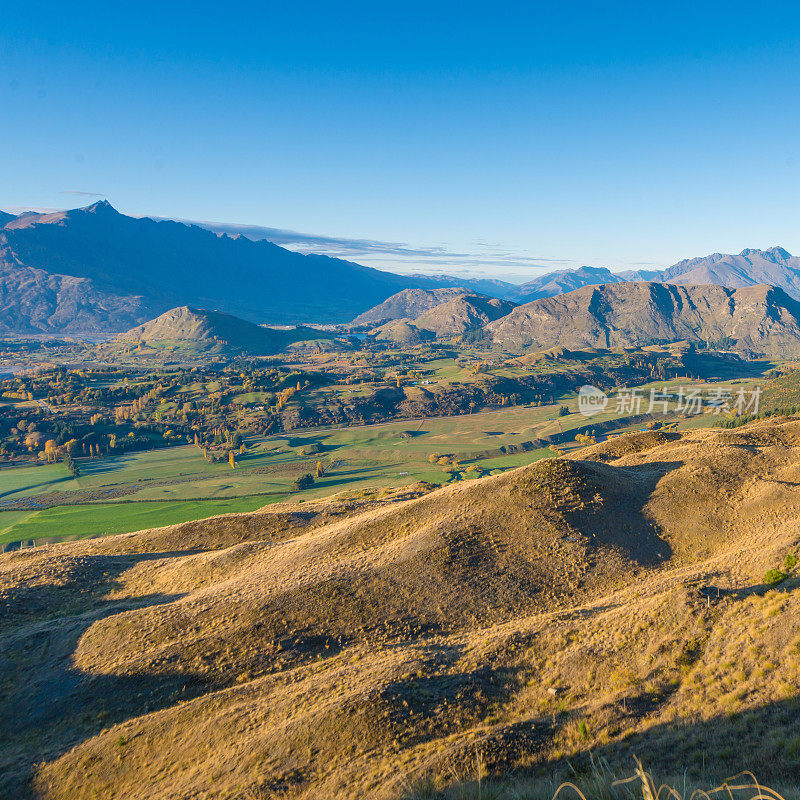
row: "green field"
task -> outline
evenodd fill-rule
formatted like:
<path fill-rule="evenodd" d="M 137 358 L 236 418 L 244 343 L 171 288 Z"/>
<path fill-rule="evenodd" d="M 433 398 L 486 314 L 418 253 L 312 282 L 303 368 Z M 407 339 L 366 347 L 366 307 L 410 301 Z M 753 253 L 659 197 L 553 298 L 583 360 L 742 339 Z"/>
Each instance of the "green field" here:
<path fill-rule="evenodd" d="M 588 419 L 577 413 L 575 394 L 560 398 L 571 413 L 557 417 L 557 406 L 518 406 L 475 414 L 422 420 L 404 420 L 376 425 L 296 431 L 247 441 L 247 452 L 237 458 L 236 470 L 225 463 L 207 463 L 197 447 L 185 445 L 94 460 L 78 459 L 82 476 L 73 480 L 61 464 L 9 469 L 0 472 L 0 542 L 90 536 L 131 531 L 233 511 L 248 511 L 285 498 L 309 499 L 346 491 L 408 484 L 420 480 L 443 484 L 453 478 L 447 468 L 429 462 L 432 453 L 458 460 L 461 471 L 471 464 L 479 465 L 484 474 L 520 466 L 554 454 L 548 447 L 503 454 L 500 449 L 557 433 L 568 440 L 559 446 L 567 451 L 578 448 L 571 431 L 632 413 L 620 414 L 613 399 L 605 411 Z M 711 413 L 688 419 L 655 416 L 685 429 L 713 425 L 720 419 Z M 293 483 L 301 474 L 314 473 L 318 460 L 329 471 L 304 492 L 294 492 Z M 646 411 L 649 388 L 661 388 L 662 381 L 639 387 L 644 397 L 641 412 Z M 742 385 L 753 386 L 755 381 L 714 383 L 734 391 Z M 300 448 L 316 444 L 320 454 L 301 455 Z M 640 423 L 615 430 L 614 434 L 643 428 Z M 458 367 L 449 362 L 431 366 L 447 371 Z"/>
<path fill-rule="evenodd" d="M 53 539 L 71 539 L 127 532 L 183 522 L 226 513 L 253 511 L 267 504 L 270 500 L 260 497 L 247 497 L 228 500 L 190 501 L 181 503 L 167 502 L 147 502 L 64 506 L 32 512 L 7 512 L 8 516 L 14 515 L 16 519 L 11 525 L 0 531 L 0 543 L 15 541 Z M 0 520 L 4 522 L 6 514 L 2 514 Z"/>

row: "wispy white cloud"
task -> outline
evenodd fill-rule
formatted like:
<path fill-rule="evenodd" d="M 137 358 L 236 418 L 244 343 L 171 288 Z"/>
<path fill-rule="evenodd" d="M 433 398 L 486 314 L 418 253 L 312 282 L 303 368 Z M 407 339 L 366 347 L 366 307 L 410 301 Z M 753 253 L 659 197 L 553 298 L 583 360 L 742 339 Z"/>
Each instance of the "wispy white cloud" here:
<path fill-rule="evenodd" d="M 500 244 L 477 241 L 472 251 L 455 251 L 439 245 L 426 247 L 410 245 L 406 243 L 302 233 L 296 231 L 263 226 L 178 219 L 174 220 L 199 226 L 220 234 L 237 235 L 254 240 L 267 240 L 297 252 L 321 254 L 361 262 L 370 266 L 404 272 L 470 274 L 500 278 L 526 280 L 543 271 L 573 266 L 577 263 L 571 259 L 537 256 L 505 250 Z"/>
<path fill-rule="evenodd" d="M 353 261 L 380 269 L 407 274 L 450 275 L 477 278 L 489 278 L 522 283 L 546 272 L 577 267 L 581 264 L 573 259 L 533 255 L 504 248 L 500 243 L 481 240 L 475 241 L 469 250 L 452 250 L 443 245 L 415 246 L 408 243 L 304 233 L 291 230 L 263 226 L 190 220 L 178 218 L 151 217 L 156 220 L 170 220 L 201 227 L 220 235 L 241 236 L 255 241 L 266 240 L 296 252 L 325 255 Z M 27 211 L 51 213 L 64 209 L 19 207 L 7 210 L 17 214 Z M 100 193 L 66 190 L 60 193 L 90 197 L 105 197 Z M 644 263 L 635 266 L 652 266 Z"/>
<path fill-rule="evenodd" d="M 106 197 L 106 193 L 89 192 L 85 191 L 73 190 L 64 190 L 59 192 L 60 194 L 69 195 L 89 197 L 95 197 L 102 198 Z"/>

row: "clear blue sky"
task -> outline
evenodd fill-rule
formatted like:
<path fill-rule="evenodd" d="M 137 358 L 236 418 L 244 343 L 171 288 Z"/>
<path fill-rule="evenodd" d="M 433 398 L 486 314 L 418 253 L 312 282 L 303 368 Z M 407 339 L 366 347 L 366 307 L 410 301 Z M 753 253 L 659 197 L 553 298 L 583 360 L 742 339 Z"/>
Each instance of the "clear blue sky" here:
<path fill-rule="evenodd" d="M 685 257 L 776 245 L 800 254 L 800 12 L 796 3 L 677 2 L 419 3 L 53 3 L 5 4 L 0 23 L 0 208 L 78 206 L 103 195 L 125 213 L 251 224 L 352 240 L 359 261 L 386 268 L 533 274 L 555 267 L 667 265 Z"/>

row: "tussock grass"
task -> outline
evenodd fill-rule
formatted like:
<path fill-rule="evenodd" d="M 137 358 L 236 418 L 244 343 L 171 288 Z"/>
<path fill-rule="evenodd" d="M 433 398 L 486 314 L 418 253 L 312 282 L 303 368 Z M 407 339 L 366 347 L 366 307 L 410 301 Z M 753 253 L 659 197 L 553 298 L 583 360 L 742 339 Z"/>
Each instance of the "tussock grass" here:
<path fill-rule="evenodd" d="M 783 789 L 779 792 L 760 783 L 753 773 L 746 771 L 725 780 L 722 784 L 705 788 L 694 781 L 687 780 L 687 774 L 660 782 L 635 758 L 635 769 L 632 775 L 619 778 L 604 759 L 592 758 L 589 774 L 573 774 L 560 781 L 556 777 L 520 779 L 486 780 L 482 775 L 482 762 L 476 756 L 476 774 L 471 780 L 454 782 L 448 785 L 430 775 L 425 775 L 409 785 L 401 800 L 796 800 L 800 795 L 796 788 Z M 456 770 L 451 770 L 451 776 L 458 777 Z"/>
<path fill-rule="evenodd" d="M 698 431 L 662 442 L 647 440 L 606 462 L 603 448 L 432 491 L 429 485 L 307 502 L 114 537 L 31 549 L 0 556 L 0 796 L 45 800 L 224 798 L 264 797 L 396 800 L 400 796 L 456 800 L 596 800 L 795 800 L 791 792 L 770 793 L 751 778 L 736 779 L 721 792 L 717 782 L 747 766 L 776 788 L 800 773 L 800 629 L 800 579 L 793 573 L 771 588 L 761 578 L 800 548 L 800 421 L 770 421 L 732 430 Z M 667 781 L 626 780 L 634 754 Z"/>

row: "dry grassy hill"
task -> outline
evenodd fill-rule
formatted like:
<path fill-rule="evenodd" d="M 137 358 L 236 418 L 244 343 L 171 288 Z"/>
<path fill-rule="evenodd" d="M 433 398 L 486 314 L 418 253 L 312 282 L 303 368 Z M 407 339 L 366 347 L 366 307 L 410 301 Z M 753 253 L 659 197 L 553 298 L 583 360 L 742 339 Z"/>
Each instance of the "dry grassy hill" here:
<path fill-rule="evenodd" d="M 158 317 L 118 335 L 117 340 L 150 343 L 185 341 L 210 349 L 258 354 L 272 354 L 297 341 L 309 340 L 326 336 L 325 334 L 307 327 L 299 327 L 282 330 L 266 328 L 228 314 L 182 306 L 171 309 Z"/>
<path fill-rule="evenodd" d="M 443 300 L 414 318 L 394 319 L 373 329 L 370 333 L 380 340 L 387 340 L 406 345 L 418 343 L 433 338 L 462 336 L 470 332 L 482 331 L 484 326 L 509 314 L 515 307 L 514 303 L 504 300 L 478 295 L 471 295 L 463 291 L 458 296 Z"/>
<path fill-rule="evenodd" d="M 734 289 L 713 285 L 675 285 L 647 282 L 623 282 L 584 287 L 556 297 L 543 298 L 517 307 L 505 316 L 487 325 L 486 330 L 498 344 L 505 346 L 546 348 L 559 346 L 576 349 L 588 347 L 608 348 L 645 346 L 661 342 L 719 342 L 726 348 L 748 353 L 768 354 L 775 358 L 794 358 L 800 351 L 800 304 L 777 287 L 762 285 Z"/>
<path fill-rule="evenodd" d="M 552 770 L 581 762 L 588 750 L 629 768 L 634 752 L 659 769 L 727 775 L 746 766 L 779 783 L 797 775 L 800 759 L 798 696 L 800 664 L 800 582 L 792 578 L 768 592 L 761 577 L 800 545 L 800 420 L 775 419 L 732 430 L 637 434 L 496 476 L 431 491 L 426 485 L 360 500 L 337 499 L 229 516 L 162 529 L 23 551 L 0 556 L 0 732 L 3 738 L 0 779 L 6 797 L 69 798 L 401 798 L 419 775 L 463 776 L 478 755 L 489 772 Z"/>

